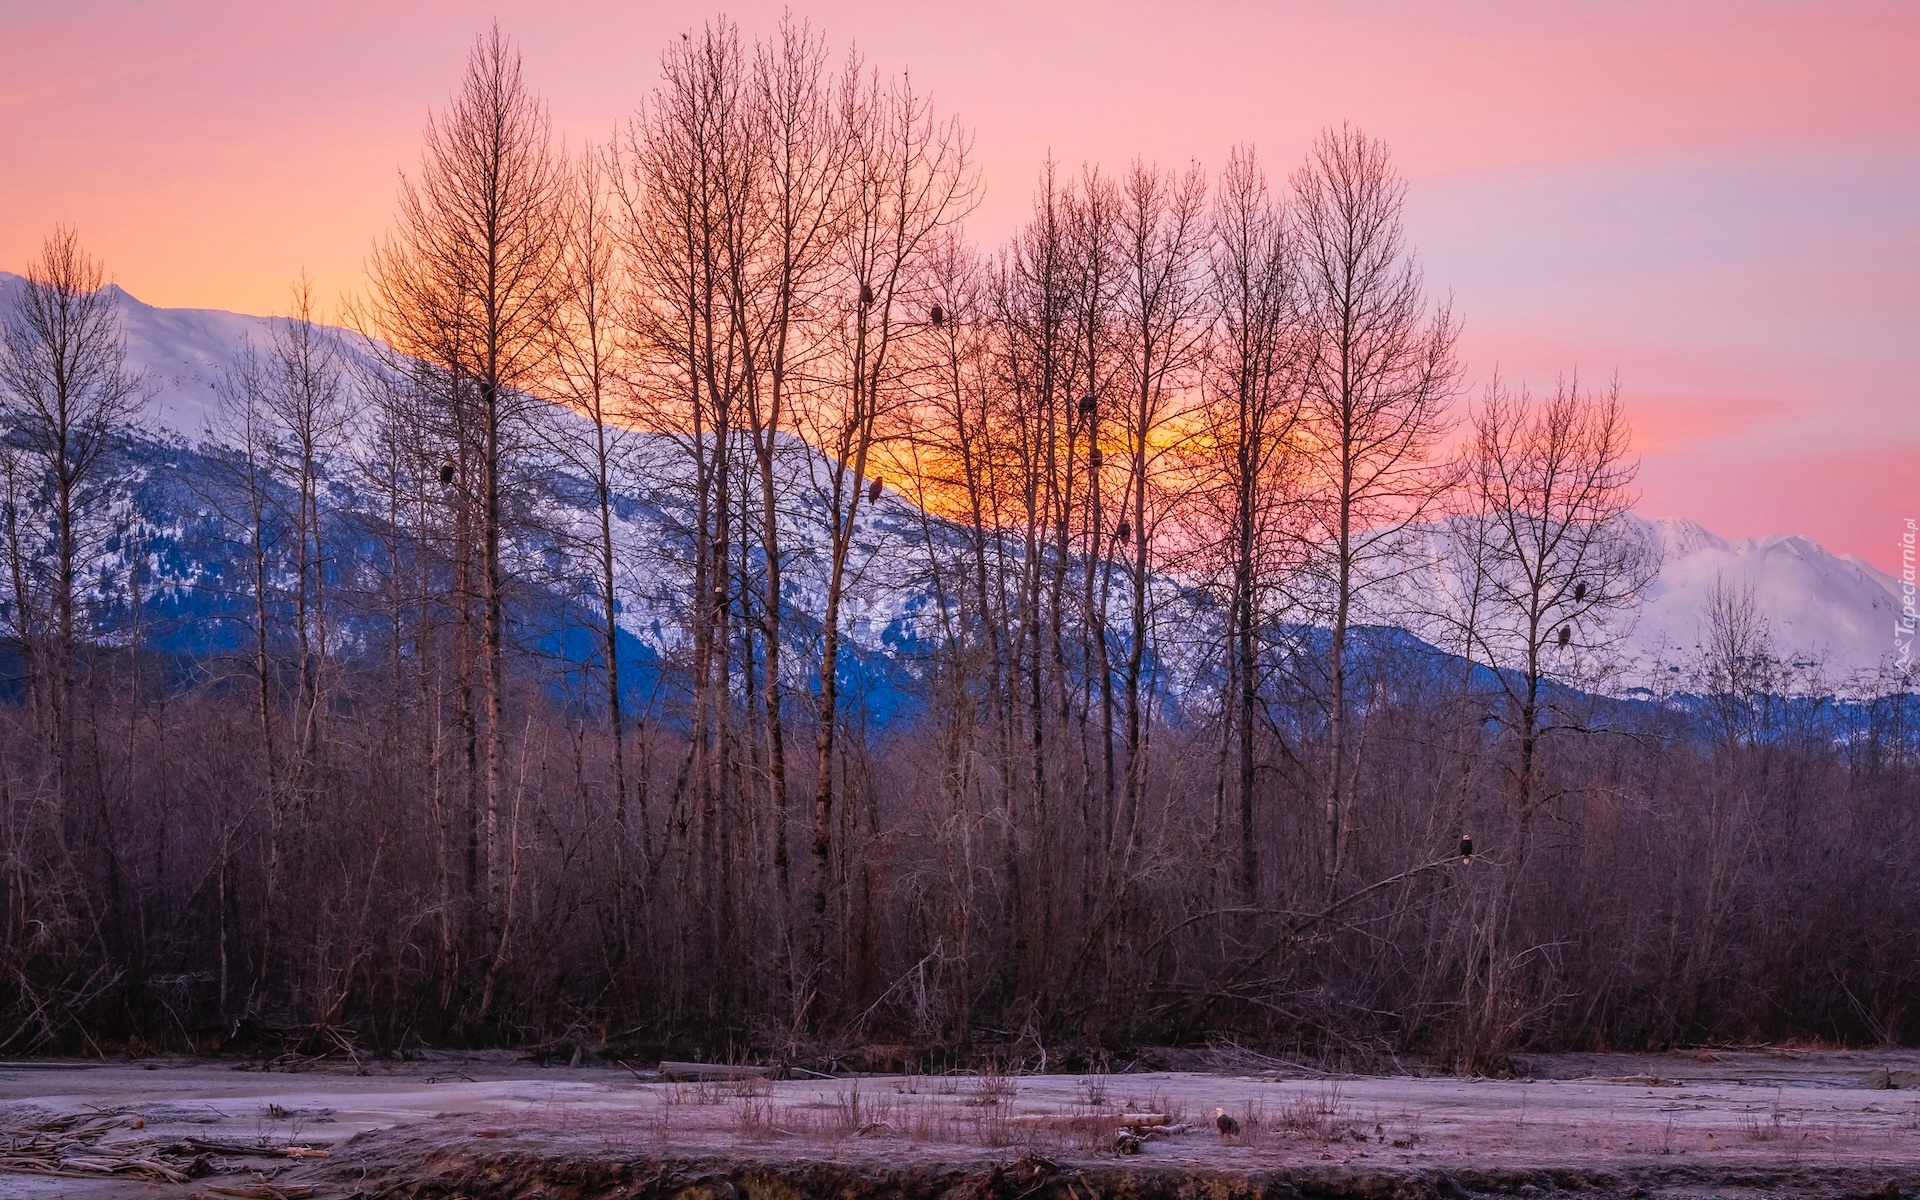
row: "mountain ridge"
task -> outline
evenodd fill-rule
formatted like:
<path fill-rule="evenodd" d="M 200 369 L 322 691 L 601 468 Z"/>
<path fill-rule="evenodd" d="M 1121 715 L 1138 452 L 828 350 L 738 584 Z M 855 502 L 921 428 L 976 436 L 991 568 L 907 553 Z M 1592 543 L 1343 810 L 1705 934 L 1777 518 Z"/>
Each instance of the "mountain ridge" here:
<path fill-rule="evenodd" d="M 1835 555 L 1805 535 L 1785 533 L 1726 539 L 1687 517 L 1631 517 L 1658 550 L 1661 567 L 1638 604 L 1616 631 L 1620 666 L 1613 692 L 1653 696 L 1687 690 L 1704 641 L 1706 600 L 1717 582 L 1751 593 L 1773 641 L 1775 659 L 1790 669 L 1797 687 L 1810 693 L 1860 691 L 1885 675 L 1893 658 L 1899 587 L 1891 577 L 1854 555 Z M 278 319 L 208 309 L 170 309 L 146 304 L 114 284 L 116 294 L 129 364 L 145 373 L 150 395 L 143 412 L 143 434 L 191 451 L 214 443 L 219 380 L 249 339 L 262 349 Z M 848 599 L 849 630 L 857 644 L 884 653 L 916 642 L 915 615 L 927 612 L 932 600 L 914 586 L 929 529 L 944 541 L 944 521 L 923 521 L 911 502 L 889 489 L 861 520 L 858 567 L 865 581 Z M 618 523 L 635 590 L 622 615 L 622 627 L 659 650 L 668 649 L 676 579 L 671 490 L 657 485 L 676 476 L 671 435 L 635 431 L 632 435 L 653 489 L 623 497 Z M 817 584 L 807 566 L 822 550 L 810 532 L 808 491 L 827 456 L 795 439 L 782 447 L 794 511 L 788 591 L 797 609 L 808 610 Z M 330 329 L 346 353 L 364 355 L 362 336 L 349 330 Z M 0 271 L 0 306 L 7 305 L 23 280 Z M 1384 621 L 1440 644 L 1418 621 Z M 572 487 L 555 485 L 547 502 L 562 506 Z M 560 512 L 562 525 L 580 515 Z"/>

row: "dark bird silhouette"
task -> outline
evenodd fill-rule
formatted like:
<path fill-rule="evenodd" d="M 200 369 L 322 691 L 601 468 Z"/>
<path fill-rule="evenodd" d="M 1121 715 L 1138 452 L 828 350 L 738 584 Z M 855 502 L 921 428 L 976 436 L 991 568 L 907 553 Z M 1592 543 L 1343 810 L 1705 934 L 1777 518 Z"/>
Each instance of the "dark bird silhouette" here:
<path fill-rule="evenodd" d="M 1123 520 L 1116 528 L 1114 534 L 1115 540 L 1121 542 L 1125 542 L 1129 537 L 1131 533 L 1131 527 L 1129 522 Z"/>
<path fill-rule="evenodd" d="M 1083 396 L 1079 402 L 1078 412 L 1082 419 L 1091 421 L 1097 414 L 1097 397 L 1090 392 Z"/>
<path fill-rule="evenodd" d="M 866 283 L 862 283 L 859 296 L 859 304 L 863 307 L 870 306 L 874 301 L 874 294 L 870 286 Z"/>
<path fill-rule="evenodd" d="M 1558 643 L 1562 648 L 1570 644 L 1572 634 L 1570 626 L 1564 624 L 1559 630 L 1557 637 Z"/>
<path fill-rule="evenodd" d="M 867 495 L 869 502 L 877 502 L 881 496 L 883 488 L 883 478 L 875 477 L 869 484 Z"/>
<path fill-rule="evenodd" d="M 455 473 L 454 466 L 450 459 L 443 462 L 439 468 L 438 477 L 442 486 L 448 486 L 452 484 Z"/>
<path fill-rule="evenodd" d="M 931 323 L 936 326 L 941 326 L 944 322 L 945 316 L 943 308 L 938 303 L 931 307 L 930 316 Z"/>
<path fill-rule="evenodd" d="M 1581 601 L 1585 599 L 1588 590 L 1586 582 L 1578 582 L 1575 587 L 1574 592 L 1574 597 L 1576 601 Z"/>
<path fill-rule="evenodd" d="M 1220 1107 L 1213 1110 L 1216 1125 L 1222 1137 L 1224 1138 L 1237 1136 L 1240 1132 L 1240 1124 L 1235 1118 L 1229 1115 Z"/>
<path fill-rule="evenodd" d="M 1473 840 L 1470 835 L 1462 834 L 1460 841 L 1460 853 L 1462 865 L 1470 865 L 1474 850 Z"/>

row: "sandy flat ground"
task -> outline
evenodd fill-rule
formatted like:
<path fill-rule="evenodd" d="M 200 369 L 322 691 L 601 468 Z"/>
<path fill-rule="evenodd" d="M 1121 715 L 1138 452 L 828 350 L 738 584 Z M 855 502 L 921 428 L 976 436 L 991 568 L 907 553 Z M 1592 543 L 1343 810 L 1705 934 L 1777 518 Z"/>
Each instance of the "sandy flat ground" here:
<path fill-rule="evenodd" d="M 1641 1055 L 1568 1055 L 1518 1060 L 1530 1077 L 1500 1080 L 1429 1076 L 1335 1078 L 1301 1073 L 896 1077 L 669 1083 L 614 1068 L 544 1068 L 481 1056 L 280 1073 L 210 1062 L 0 1064 L 0 1147 L 66 1114 L 115 1114 L 120 1123 L 90 1143 L 89 1154 L 130 1156 L 195 1139 L 232 1146 L 329 1148 L 330 1159 L 300 1162 L 215 1154 L 215 1179 L 173 1185 L 0 1173 L 0 1199 L 192 1195 L 227 1177 L 327 1181 L 320 1195 L 336 1195 L 359 1157 L 389 1173 L 413 1156 L 507 1153 L 584 1158 L 730 1158 L 754 1162 L 991 1163 L 1036 1153 L 1058 1162 L 1240 1172 L 1299 1167 L 1399 1172 L 1476 1168 L 1577 1168 L 1660 1176 L 1779 1169 L 1816 1181 L 1823 1171 L 1887 1171 L 1890 1178 L 1920 1178 L 1920 1052 L 1750 1050 Z M 1116 1130 L 1149 1117 L 1168 1122 L 1129 1159 L 1115 1153 Z M 1239 1136 L 1223 1138 L 1212 1121 L 1218 1107 L 1240 1122 Z"/>

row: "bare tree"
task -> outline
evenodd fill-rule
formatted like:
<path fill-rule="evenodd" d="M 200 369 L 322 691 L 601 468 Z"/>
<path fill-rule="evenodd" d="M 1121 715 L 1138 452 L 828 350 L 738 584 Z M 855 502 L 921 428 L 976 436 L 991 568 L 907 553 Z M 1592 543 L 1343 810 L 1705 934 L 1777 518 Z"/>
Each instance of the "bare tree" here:
<path fill-rule="evenodd" d="M 1076 335 L 1074 331 L 1072 205 L 1051 159 L 1044 165 L 1031 216 L 1001 257 L 990 295 L 995 382 L 981 432 L 983 449 L 1000 451 L 998 466 L 979 477 L 1003 511 L 1001 521 L 1016 549 L 1000 563 L 1006 578 L 1009 695 L 1018 691 L 1022 705 L 1016 718 L 1009 703 L 1002 770 L 1015 776 L 1014 745 L 1022 749 L 1021 784 L 1006 790 L 1004 869 L 1009 885 L 1005 921 L 1010 944 L 1010 974 L 1018 987 L 1034 978 L 1033 948 L 1042 962 L 1051 954 L 1053 898 L 1061 881 L 1050 871 L 1028 876 L 1024 858 L 1058 856 L 1051 798 L 1067 764 L 1064 719 L 1068 696 L 1064 658 L 1067 556 L 1074 507 L 1072 445 L 1086 396 L 1074 401 Z"/>
<path fill-rule="evenodd" d="M 398 227 L 379 244 L 370 259 L 373 329 L 398 351 L 442 372 L 446 425 L 456 446 L 454 474 L 476 517 L 485 712 L 483 863 L 488 913 L 498 932 L 510 924 L 511 865 L 500 852 L 507 805 L 504 511 L 509 475 L 525 440 L 524 424 L 535 388 L 548 377 L 564 247 L 566 170 L 553 141 L 549 112 L 523 81 L 520 55 L 497 26 L 476 41 L 461 86 L 445 113 L 429 120 L 419 175 L 401 179 Z"/>
<path fill-rule="evenodd" d="M 858 84 L 858 59 L 850 56 L 838 76 L 827 72 L 824 40 L 810 26 L 786 18 L 774 39 L 757 47 L 754 61 L 752 116 L 761 182 L 755 210 L 764 235 L 756 271 L 734 271 L 735 307 L 746 319 L 747 370 L 745 398 L 759 487 L 759 534 L 764 561 L 759 621 L 765 653 L 762 708 L 768 755 L 767 774 L 774 811 L 774 858 L 783 907 L 790 898 L 788 753 L 784 718 L 783 571 L 780 513 L 784 497 L 777 467 L 784 434 L 794 425 L 793 399 L 828 342 L 809 323 L 827 305 L 854 147 L 845 123 L 852 110 L 848 100 Z"/>
<path fill-rule="evenodd" d="M 228 526 L 238 532 L 238 547 L 247 564 L 246 585 L 251 603 L 251 638 L 254 709 L 262 775 L 258 788 L 267 810 L 262 917 L 265 933 L 258 951 L 263 962 L 279 951 L 279 912 L 275 902 L 281 880 L 287 830 L 286 798 L 274 681 L 278 669 L 272 652 L 276 621 L 275 576 L 284 529 L 279 517 L 278 431 L 267 403 L 267 368 L 250 340 L 217 381 L 217 407 L 207 430 L 206 448 L 215 465 L 211 479 L 196 481 Z M 220 879 L 229 876 L 236 831 L 245 818 L 229 810 L 222 814 Z M 223 948 L 219 987 L 221 1016 L 228 1015 L 229 959 Z"/>
<path fill-rule="evenodd" d="M 668 825 L 697 841 L 701 852 L 679 857 L 680 885 L 702 901 L 697 925 L 709 948 L 734 938 L 734 871 L 707 869 L 731 839 L 735 774 L 729 769 L 734 725 L 731 698 L 734 598 L 732 558 L 741 409 L 741 324 L 730 311 L 729 265 L 741 242 L 735 224 L 745 216 L 754 156 L 749 152 L 744 52 L 737 27 L 722 19 L 676 41 L 662 56 L 662 77 L 647 106 L 624 129 L 619 193 L 635 289 L 627 320 L 635 342 L 634 417 L 665 436 L 686 465 L 680 484 L 691 512 L 678 530 L 691 559 L 678 562 L 691 584 L 675 596 L 687 634 L 693 729 L 669 796 Z M 700 950 L 688 937 L 684 953 Z"/>
<path fill-rule="evenodd" d="M 1205 336 L 1206 181 L 1197 163 L 1181 176 L 1137 160 L 1118 184 L 1112 208 L 1113 266 L 1113 348 L 1117 364 L 1112 417 L 1098 423 L 1118 451 L 1120 480 L 1115 529 L 1097 529 L 1094 536 L 1108 539 L 1124 566 L 1126 583 L 1126 653 L 1120 665 L 1124 721 L 1122 787 L 1116 812 L 1109 801 L 1089 838 L 1095 845 L 1107 922 L 1117 921 L 1139 852 L 1155 692 L 1149 672 L 1157 570 L 1163 560 L 1156 538 L 1171 520 L 1178 496 L 1166 485 L 1175 463 Z M 1090 502 L 1089 513 L 1098 521 L 1102 512 Z M 1096 927 L 1088 936 L 1098 940 L 1106 931 Z"/>
<path fill-rule="evenodd" d="M 103 552 L 108 532 L 97 521 L 114 501 L 121 480 L 111 468 L 111 453 L 133 426 L 143 396 L 143 378 L 127 368 L 114 290 L 104 285 L 103 267 L 86 253 L 72 228 L 57 228 L 27 268 L 24 287 L 0 320 L 0 436 L 13 489 L 6 510 L 14 625 L 31 664 L 31 685 L 43 736 L 55 759 L 61 803 L 71 802 L 75 770 L 74 730 L 79 651 L 89 631 L 88 574 Z"/>
<path fill-rule="evenodd" d="M 561 455 L 586 474 L 592 489 L 595 526 L 590 539 L 603 664 L 606 712 L 613 750 L 616 823 L 623 839 L 630 833 L 618 616 L 620 605 L 614 527 L 615 498 L 627 468 L 626 449 L 629 440 L 621 376 L 625 364 L 619 329 L 625 286 L 607 165 L 603 155 L 590 147 L 581 153 L 572 192 L 565 261 L 561 276 L 562 300 L 556 311 L 554 357 L 557 396 L 586 421 L 583 427 L 564 420 L 557 443 Z"/>
<path fill-rule="evenodd" d="M 310 278 L 303 274 L 292 283 L 292 305 L 286 317 L 273 325 L 264 361 L 261 398 L 275 426 L 277 457 L 290 478 L 295 508 L 291 515 L 294 631 L 298 655 L 299 705 L 296 713 L 299 772 L 310 771 L 324 716 L 321 676 L 331 637 L 328 606 L 329 547 L 325 525 L 327 516 L 326 491 L 331 461 L 337 454 L 353 416 L 353 403 L 336 333 L 318 323 Z"/>
<path fill-rule="evenodd" d="M 841 719 L 839 685 L 843 602 L 857 566 L 851 559 L 862 503 L 879 494 L 868 474 L 877 436 L 887 413 L 910 400 L 896 360 L 896 342 L 922 325 L 929 260 L 941 233 L 961 220 L 972 207 L 977 181 L 968 160 L 969 140 L 957 121 L 937 117 L 929 101 L 902 78 L 883 87 L 877 81 L 847 98 L 856 107 L 844 117 L 852 147 L 846 214 L 840 226 L 839 263 L 845 289 L 839 298 L 842 323 L 834 378 L 805 420 L 826 455 L 815 485 L 827 523 L 827 576 L 822 615 L 813 799 L 813 965 L 826 966 L 829 899 L 832 885 L 838 733 Z"/>
<path fill-rule="evenodd" d="M 347 590 L 356 615 L 384 634 L 386 722 L 378 740 L 379 753 L 417 770 L 423 799 L 422 828 L 431 831 L 426 850 L 434 869 L 432 913 L 437 940 L 433 985 L 442 1012 L 451 1016 L 462 982 L 458 967 L 471 939 L 462 928 L 481 915 L 481 867 L 478 734 L 472 701 L 472 541 L 466 478 L 471 475 L 470 439 L 449 438 L 443 407 L 450 390 L 449 373 L 419 360 L 380 351 L 376 342 L 354 371 L 355 393 L 368 401 L 353 461 L 357 485 L 378 551 L 371 558 L 365 587 Z"/>
<path fill-rule="evenodd" d="M 1603 394 L 1581 390 L 1576 376 L 1541 403 L 1494 386 L 1476 411 L 1464 477 L 1473 508 L 1454 528 L 1471 540 L 1464 554 L 1479 577 L 1480 610 L 1474 636 L 1475 657 L 1492 668 L 1502 696 L 1501 719 L 1516 748 L 1509 773 L 1513 845 L 1501 848 L 1502 883 L 1492 916 L 1482 923 L 1487 971 L 1475 1058 L 1495 1052 L 1504 1035 L 1512 958 L 1506 940 L 1515 894 L 1530 859 L 1539 815 L 1560 793 L 1540 787 L 1539 762 L 1542 739 L 1582 729 L 1580 720 L 1557 720 L 1546 689 L 1556 678 L 1570 683 L 1592 678 L 1588 658 L 1611 642 L 1616 617 L 1633 604 L 1658 567 L 1648 542 L 1630 518 L 1637 465 L 1616 384 Z"/>
<path fill-rule="evenodd" d="M 1261 677 L 1260 644 L 1274 615 L 1279 583 L 1293 566 L 1290 534 L 1302 481 L 1297 429 L 1301 416 L 1300 374 L 1307 347 L 1293 322 L 1297 285 L 1291 232 L 1281 203 L 1272 195 L 1251 148 L 1234 151 L 1215 191 L 1207 294 L 1214 322 L 1203 384 L 1203 436 L 1198 443 L 1205 480 L 1194 496 L 1226 562 L 1228 697 L 1232 718 L 1223 720 L 1222 744 L 1235 743 L 1241 888 L 1249 903 L 1254 902 L 1258 876 L 1256 821 L 1256 715 Z M 1219 831 L 1224 794 L 1216 794 L 1215 828 Z"/>
<path fill-rule="evenodd" d="M 1684 1037 L 1713 1007 L 1716 978 L 1728 969 L 1722 953 L 1741 908 L 1740 893 L 1751 885 L 1753 863 L 1764 856 L 1769 839 L 1762 810 L 1772 792 L 1766 742 L 1778 732 L 1783 692 L 1792 685 L 1784 667 L 1776 660 L 1770 624 L 1757 602 L 1752 584 L 1738 585 L 1717 576 L 1705 603 L 1702 644 L 1694 675 L 1703 695 L 1714 786 L 1704 787 L 1688 806 L 1693 844 L 1698 847 L 1690 865 L 1697 889 L 1688 916 L 1692 932 L 1671 976 L 1676 998 L 1672 1020 Z"/>
<path fill-rule="evenodd" d="M 1729 742 L 1750 744 L 1762 735 L 1774 698 L 1786 691 L 1789 684 L 1775 651 L 1771 626 L 1757 602 L 1752 583 L 1738 586 L 1718 577 L 1707 597 L 1703 644 L 1696 672 L 1718 735 Z"/>
<path fill-rule="evenodd" d="M 1095 881 L 1107 872 L 1116 828 L 1116 697 L 1109 611 L 1113 587 L 1113 557 L 1129 552 L 1124 512 L 1133 458 L 1123 457 L 1118 499 L 1123 516 L 1119 526 L 1110 528 L 1106 512 L 1114 473 L 1105 472 L 1105 456 L 1116 430 L 1132 429 L 1135 406 L 1124 402 L 1133 357 L 1126 353 L 1133 326 L 1122 317 L 1121 292 L 1130 282 L 1121 231 L 1122 189 L 1096 168 L 1087 168 L 1077 190 L 1062 197 L 1065 214 L 1066 277 L 1064 291 L 1074 328 L 1065 368 L 1065 471 L 1057 486 L 1055 587 L 1062 587 L 1077 555 L 1080 559 L 1081 691 L 1099 690 L 1099 788 L 1096 796 L 1090 779 L 1083 788 L 1083 902 L 1091 909 Z M 1092 715 L 1090 694 L 1081 703 L 1083 724 Z M 1079 463 L 1085 462 L 1084 482 L 1075 496 Z"/>
<path fill-rule="evenodd" d="M 1405 243 L 1401 220 L 1405 186 L 1390 164 L 1386 145 L 1346 126 L 1324 131 L 1293 178 L 1300 267 L 1300 319 L 1314 343 L 1305 378 L 1305 407 L 1315 445 L 1317 493 L 1310 536 L 1319 547 L 1309 567 L 1330 628 L 1325 664 L 1328 726 L 1327 773 L 1322 785 L 1325 832 L 1324 863 L 1329 896 L 1336 891 L 1342 868 L 1355 763 L 1348 691 L 1348 632 L 1367 591 L 1382 582 L 1377 568 L 1397 553 L 1404 528 L 1424 514 L 1441 489 L 1434 465 L 1457 375 L 1453 353 L 1456 330 L 1448 308 L 1427 309 L 1419 267 Z"/>

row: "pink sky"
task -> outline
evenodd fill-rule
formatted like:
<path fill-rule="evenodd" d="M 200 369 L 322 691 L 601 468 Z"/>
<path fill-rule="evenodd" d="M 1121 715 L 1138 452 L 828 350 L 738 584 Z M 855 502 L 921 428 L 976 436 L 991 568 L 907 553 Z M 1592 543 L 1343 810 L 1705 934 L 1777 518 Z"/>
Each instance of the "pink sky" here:
<path fill-rule="evenodd" d="M 1321 125 L 1346 119 L 1389 141 L 1411 186 L 1408 222 L 1436 294 L 1450 290 L 1466 323 L 1465 354 L 1475 382 L 1492 372 L 1545 389 L 1562 370 L 1620 379 L 1641 437 L 1645 513 L 1690 516 L 1726 537 L 1797 531 L 1891 569 L 1901 520 L 1920 512 L 1920 5 L 1770 3 L 1544 4 L 915 3 L 795 5 L 840 45 L 855 40 L 877 68 L 903 69 L 972 127 L 989 192 L 972 225 L 980 241 L 1001 239 L 1022 216 L 1041 159 L 1221 164 L 1229 145 L 1251 141 L 1282 175 Z M 453 86 L 474 33 L 496 16 L 524 48 L 529 74 L 571 142 L 604 137 L 650 88 L 664 42 L 716 10 L 677 2 L 330 3 L 0 3 L 0 269 L 19 269 L 54 222 L 72 222 L 122 285 L 148 303 L 276 312 L 302 266 L 330 298 L 357 288 L 365 250 L 390 217 L 396 171 L 414 163 L 422 120 Z M 772 28 L 783 5 L 757 2 L 727 9 L 751 33 Z"/>

